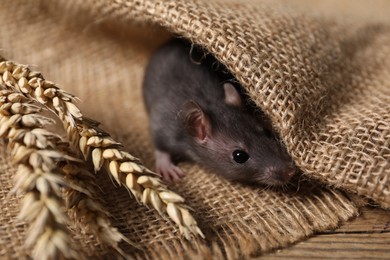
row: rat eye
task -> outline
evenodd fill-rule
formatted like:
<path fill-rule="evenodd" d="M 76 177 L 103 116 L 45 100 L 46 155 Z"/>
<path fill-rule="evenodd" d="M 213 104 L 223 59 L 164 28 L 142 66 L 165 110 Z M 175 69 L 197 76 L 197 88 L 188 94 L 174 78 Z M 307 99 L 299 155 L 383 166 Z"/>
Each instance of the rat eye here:
<path fill-rule="evenodd" d="M 249 158 L 249 155 L 244 151 L 240 150 L 237 150 L 233 151 L 232 155 L 235 162 L 242 164 L 246 162 Z"/>

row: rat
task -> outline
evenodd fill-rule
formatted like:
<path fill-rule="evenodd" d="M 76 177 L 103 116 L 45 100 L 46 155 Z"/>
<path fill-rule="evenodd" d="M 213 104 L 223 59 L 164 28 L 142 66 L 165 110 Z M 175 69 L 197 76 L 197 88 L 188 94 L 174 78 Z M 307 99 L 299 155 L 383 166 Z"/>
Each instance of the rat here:
<path fill-rule="evenodd" d="M 296 172 L 296 168 L 272 129 L 271 123 L 253 103 L 228 70 L 210 54 L 206 54 L 200 47 L 181 39 L 174 39 L 163 45 L 154 52 L 146 68 L 143 84 L 143 96 L 146 110 L 149 115 L 150 123 L 150 129 L 155 147 L 156 171 L 167 183 L 178 183 L 186 175 L 177 164 L 183 161 L 193 161 L 230 180 L 251 183 L 278 186 L 287 183 Z M 194 61 L 194 56 L 202 57 L 198 61 Z"/>

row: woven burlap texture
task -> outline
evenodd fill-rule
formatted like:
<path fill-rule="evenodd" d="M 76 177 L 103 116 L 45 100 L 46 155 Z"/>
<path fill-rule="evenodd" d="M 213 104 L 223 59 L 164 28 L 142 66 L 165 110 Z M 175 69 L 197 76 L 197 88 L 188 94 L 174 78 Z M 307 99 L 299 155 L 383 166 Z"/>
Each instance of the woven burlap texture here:
<path fill-rule="evenodd" d="M 124 245 L 125 251 L 135 257 L 161 258 L 215 257 L 239 258 L 259 255 L 267 250 L 288 245 L 315 232 L 333 228 L 357 214 L 358 196 L 369 199 L 385 208 L 390 208 L 389 168 L 390 154 L 390 21 L 383 10 L 390 10 L 390 5 L 377 0 L 373 17 L 359 13 L 367 4 L 361 1 L 346 1 L 336 6 L 356 11 L 357 15 L 346 16 L 347 11 L 334 12 L 332 1 L 322 2 L 320 10 L 308 1 L 296 2 L 297 6 L 287 7 L 275 1 L 107 1 L 50 1 L 4 0 L 0 13 L 0 40 L 1 56 L 27 64 L 40 71 L 49 79 L 81 98 L 80 106 L 84 114 L 102 122 L 104 128 L 125 145 L 129 152 L 142 159 L 146 166 L 153 168 L 153 149 L 148 132 L 148 124 L 141 97 L 141 86 L 144 69 L 151 52 L 160 44 L 170 37 L 169 32 L 197 43 L 216 56 L 239 80 L 259 107 L 269 116 L 295 162 L 305 175 L 299 186 L 286 192 L 268 190 L 229 183 L 194 165 L 184 165 L 187 175 L 181 185 L 173 188 L 186 199 L 206 236 L 206 240 L 185 241 L 171 221 L 136 203 L 123 188 L 116 188 L 104 174 L 97 175 L 103 193 L 102 197 L 116 227 L 141 247 L 143 251 Z M 8 194 L 13 185 L 12 178 L 14 172 L 8 161 L 6 146 L 2 145 L 2 165 L 0 177 L 0 257 L 18 259 L 31 253 L 23 247 L 27 225 L 16 219 L 19 208 L 19 198 Z M 111 257 L 111 251 L 70 223 L 75 241 L 89 257 Z M 360 3 L 363 7 L 353 8 Z"/>

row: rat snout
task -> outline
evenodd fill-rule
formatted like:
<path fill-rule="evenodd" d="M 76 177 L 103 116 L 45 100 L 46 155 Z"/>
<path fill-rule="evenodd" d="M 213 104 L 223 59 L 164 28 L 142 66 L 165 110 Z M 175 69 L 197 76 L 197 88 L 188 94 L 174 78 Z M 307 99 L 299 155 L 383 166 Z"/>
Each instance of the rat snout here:
<path fill-rule="evenodd" d="M 273 185 L 282 185 L 286 183 L 291 180 L 291 178 L 295 175 L 296 171 L 296 167 L 288 165 L 290 166 L 271 166 L 266 168 L 264 172 L 266 181 L 264 181 L 268 184 Z"/>

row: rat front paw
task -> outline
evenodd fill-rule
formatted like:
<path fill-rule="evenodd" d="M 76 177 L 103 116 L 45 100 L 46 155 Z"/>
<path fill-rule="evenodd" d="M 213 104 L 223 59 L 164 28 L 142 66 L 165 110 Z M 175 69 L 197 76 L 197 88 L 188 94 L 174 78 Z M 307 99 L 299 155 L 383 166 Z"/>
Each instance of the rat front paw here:
<path fill-rule="evenodd" d="M 169 154 L 165 152 L 157 150 L 156 151 L 155 153 L 156 157 L 156 169 L 157 173 L 161 176 L 164 181 L 168 183 L 179 183 L 181 180 L 185 175 L 185 174 L 180 168 L 173 164 L 173 163 Z"/>
<path fill-rule="evenodd" d="M 157 168 L 157 173 L 161 175 L 163 180 L 168 183 L 179 183 L 184 175 L 185 175 L 183 171 L 178 167 L 172 164 L 171 165 L 165 166 L 161 166 Z"/>

